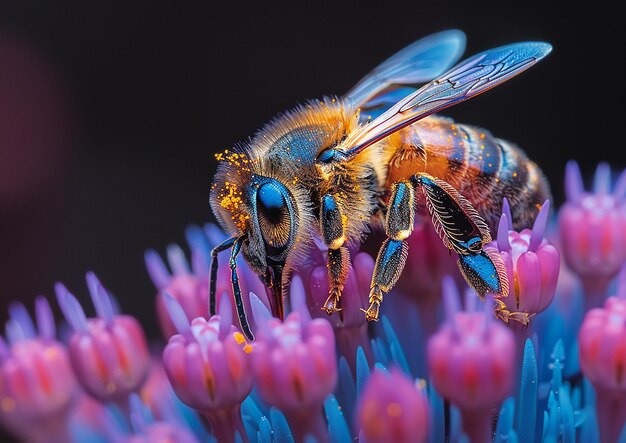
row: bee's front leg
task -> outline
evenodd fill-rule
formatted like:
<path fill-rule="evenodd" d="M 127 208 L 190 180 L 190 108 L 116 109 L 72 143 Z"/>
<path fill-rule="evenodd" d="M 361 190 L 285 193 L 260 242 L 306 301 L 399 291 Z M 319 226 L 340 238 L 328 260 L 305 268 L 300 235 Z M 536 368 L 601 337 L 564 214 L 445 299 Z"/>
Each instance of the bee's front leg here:
<path fill-rule="evenodd" d="M 392 185 L 392 193 L 387 210 L 385 221 L 385 227 L 388 238 L 383 243 L 378 253 L 370 287 L 369 306 L 365 313 L 367 321 L 378 320 L 379 310 L 383 297 L 383 292 L 389 292 L 396 283 L 404 267 L 408 251 L 408 244 L 405 240 L 412 232 L 414 224 L 415 194 L 412 185 L 407 182 L 399 182 Z"/>
<path fill-rule="evenodd" d="M 346 219 L 338 201 L 333 195 L 327 194 L 322 197 L 321 203 L 320 226 L 323 240 L 328 248 L 328 261 L 329 283 L 330 287 L 329 296 L 322 308 L 330 315 L 334 312 L 340 311 L 340 302 L 341 294 L 347 278 L 349 265 L 349 250 L 343 245 L 346 241 L 345 226 Z"/>

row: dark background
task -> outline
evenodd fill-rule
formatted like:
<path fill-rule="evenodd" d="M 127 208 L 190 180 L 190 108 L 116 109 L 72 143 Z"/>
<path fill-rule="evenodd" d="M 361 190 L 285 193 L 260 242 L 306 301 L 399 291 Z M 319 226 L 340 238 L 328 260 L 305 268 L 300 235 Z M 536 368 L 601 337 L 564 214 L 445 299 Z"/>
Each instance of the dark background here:
<path fill-rule="evenodd" d="M 542 166 L 552 183 L 557 206 L 563 201 L 562 182 L 565 161 L 577 157 L 586 176 L 592 173 L 598 161 L 609 160 L 617 171 L 626 167 L 623 114 L 605 109 L 611 103 L 623 104 L 623 74 L 613 67 L 624 54 L 622 33 L 617 38 L 619 16 L 600 5 L 579 10 L 537 5 L 520 1 L 511 7 L 431 1 L 394 6 L 388 2 L 290 8 L 265 4 L 248 5 L 170 4 L 99 1 L 39 1 L 19 1 L 0 6 L 0 321 L 6 319 L 6 306 L 10 300 L 22 300 L 31 308 L 35 295 L 53 296 L 53 283 L 61 280 L 84 302 L 88 298 L 83 273 L 93 269 L 118 298 L 124 311 L 137 316 L 152 336 L 157 336 L 153 310 L 154 289 L 142 264 L 144 250 L 152 247 L 163 253 L 169 242 L 184 242 L 184 228 L 191 223 L 205 223 L 213 218 L 208 205 L 208 190 L 214 168 L 213 154 L 249 137 L 274 115 L 298 103 L 327 94 L 342 94 L 380 61 L 420 37 L 448 28 L 459 28 L 468 34 L 466 56 L 493 47 L 521 40 L 545 40 L 555 45 L 552 55 L 523 75 L 480 97 L 444 112 L 461 122 L 480 125 L 520 145 Z"/>

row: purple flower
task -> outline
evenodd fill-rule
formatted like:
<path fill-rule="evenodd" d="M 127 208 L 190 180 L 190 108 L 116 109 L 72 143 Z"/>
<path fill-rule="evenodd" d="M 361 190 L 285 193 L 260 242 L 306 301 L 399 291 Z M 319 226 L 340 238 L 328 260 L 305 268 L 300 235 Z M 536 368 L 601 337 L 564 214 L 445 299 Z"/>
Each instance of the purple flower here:
<path fill-rule="evenodd" d="M 567 163 L 565 178 L 567 200 L 559 212 L 559 230 L 565 262 L 582 280 L 590 307 L 600 307 L 609 284 L 619 271 L 626 258 L 626 173 L 621 174 L 612 193 L 610 189 L 611 179 L 609 166 L 605 163 L 599 164 L 595 176 L 593 192 L 585 192 L 579 168 L 575 160 Z"/>
<path fill-rule="evenodd" d="M 429 426 L 429 412 L 428 403 L 421 387 L 410 379 L 399 370 L 391 369 L 389 373 L 382 370 L 375 370 L 370 377 L 360 397 L 357 412 L 357 429 L 360 429 L 360 441 L 368 443 L 401 442 L 413 442 L 418 443 L 427 441 Z"/>
<path fill-rule="evenodd" d="M 202 255 L 199 249 L 194 249 L 192 253 L 192 273 L 183 252 L 177 245 L 170 245 L 167 250 L 168 261 L 172 270 L 172 275 L 156 251 L 148 250 L 145 254 L 145 263 L 153 282 L 159 291 L 156 300 L 157 317 L 164 337 L 169 338 L 177 332 L 169 316 L 163 294 L 167 293 L 174 297 L 182 307 L 189 319 L 208 315 L 208 270 L 206 266 L 206 260 Z"/>
<path fill-rule="evenodd" d="M 253 381 L 249 354 L 252 349 L 240 331 L 232 325 L 231 308 L 227 298 L 222 301 L 219 315 L 211 317 L 208 321 L 201 317 L 195 318 L 190 324 L 183 309 L 174 298 L 166 294 L 165 298 L 170 315 L 179 333 L 171 337 L 163 352 L 164 369 L 175 392 L 182 402 L 202 413 L 209 422 L 213 433 L 219 441 L 234 441 L 236 430 L 245 439 L 245 433 L 240 411 L 240 405 L 252 389 Z"/>
<path fill-rule="evenodd" d="M 87 273 L 87 281 L 92 300 L 97 312 L 97 317 L 87 319 L 83 310 L 76 298 L 60 283 L 54 285 L 60 307 L 73 332 L 69 340 L 69 353 L 73 369 L 84 390 L 96 399 L 105 402 L 114 402 L 124 408 L 130 394 L 139 390 L 148 375 L 150 359 L 146 338 L 140 325 L 136 319 L 130 316 L 116 314 L 110 297 L 93 273 Z"/>
<path fill-rule="evenodd" d="M 468 291 L 466 299 L 467 312 L 459 311 L 459 301 L 454 282 L 447 276 L 444 280 L 444 302 L 446 306 L 446 320 L 435 335 L 429 338 L 427 352 L 430 376 L 435 387 L 440 394 L 460 409 L 463 417 L 463 428 L 473 442 L 483 442 L 491 439 L 491 422 L 490 411 L 497 406 L 511 393 L 515 371 L 515 341 L 513 333 L 501 323 L 494 321 L 490 309 L 489 303 L 485 303 L 486 308 L 483 312 L 473 310 L 477 296 Z"/>
<path fill-rule="evenodd" d="M 78 385 L 72 371 L 66 348 L 55 339 L 55 325 L 49 305 L 45 298 L 39 297 L 36 301 L 37 332 L 28 313 L 22 304 L 14 304 L 11 308 L 11 318 L 7 324 L 8 345 L 0 336 L 0 422 L 14 434 L 25 441 L 34 442 L 66 442 L 69 438 L 66 421 L 78 392 Z"/>
<path fill-rule="evenodd" d="M 505 201 L 503 214 L 498 227 L 497 240 L 488 245 L 492 248 L 497 248 L 507 271 L 509 283 L 509 296 L 496 299 L 496 315 L 505 321 L 515 320 L 527 325 L 530 318 L 546 309 L 551 303 L 555 295 L 560 266 L 560 254 L 556 247 L 543 238 L 551 202 L 547 201 L 542 205 L 532 229 L 525 229 L 518 233 L 513 228 L 508 203 Z"/>
<path fill-rule="evenodd" d="M 617 296 L 607 297 L 603 308 L 594 308 L 587 312 L 579 332 L 580 365 L 584 374 L 593 385 L 596 391 L 597 414 L 603 441 L 617 441 L 620 432 L 626 423 L 626 263 L 622 268 Z"/>
<path fill-rule="evenodd" d="M 291 293 L 291 302 L 293 310 L 283 322 L 270 316 L 261 302 L 254 295 L 253 310 L 259 330 L 252 354 L 252 367 L 258 392 L 266 403 L 282 410 L 286 417 L 297 441 L 302 441 L 306 435 L 311 434 L 320 442 L 327 441 L 328 437 L 321 412 L 325 398 L 334 390 L 338 377 L 335 341 L 331 325 L 325 319 L 311 319 L 304 298 L 304 291 L 299 277 L 293 277 Z"/>
<path fill-rule="evenodd" d="M 314 318 L 319 317 L 328 319 L 334 329 L 337 344 L 340 354 L 346 357 L 347 361 L 354 371 L 354 365 L 357 350 L 360 346 L 371 360 L 371 350 L 367 327 L 367 322 L 362 310 L 369 306 L 368 300 L 372 273 L 374 268 L 374 260 L 369 254 L 362 252 L 355 254 L 349 267 L 347 278 L 340 301 L 341 311 L 333 313 L 330 317 L 322 308 L 325 303 L 329 293 L 328 269 L 325 263 L 325 258 L 323 249 L 319 249 L 312 252 L 309 266 L 304 267 L 298 273 L 305 288 L 310 314 Z M 301 290 L 298 282 L 294 287 L 292 283 L 292 290 Z"/>

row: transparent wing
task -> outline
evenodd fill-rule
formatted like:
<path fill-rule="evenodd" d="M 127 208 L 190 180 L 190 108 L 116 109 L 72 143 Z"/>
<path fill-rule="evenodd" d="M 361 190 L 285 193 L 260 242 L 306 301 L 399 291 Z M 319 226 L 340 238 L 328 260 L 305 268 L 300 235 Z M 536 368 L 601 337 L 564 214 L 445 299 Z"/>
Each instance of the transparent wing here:
<path fill-rule="evenodd" d="M 460 58 L 465 48 L 465 34 L 458 30 L 447 30 L 422 38 L 401 50 L 383 62 L 356 84 L 343 98 L 358 107 L 363 107 L 370 99 L 394 85 L 415 85 L 429 81 L 441 74 Z"/>
<path fill-rule="evenodd" d="M 356 154 L 368 146 L 405 127 L 431 114 L 478 95 L 506 81 L 527 69 L 546 56 L 552 49 L 551 45 L 541 42 L 525 42 L 505 46 L 489 50 L 476 55 L 462 62 L 443 75 L 404 98 L 375 119 L 347 138 L 342 145 L 346 147 L 345 154 L 349 157 Z"/>

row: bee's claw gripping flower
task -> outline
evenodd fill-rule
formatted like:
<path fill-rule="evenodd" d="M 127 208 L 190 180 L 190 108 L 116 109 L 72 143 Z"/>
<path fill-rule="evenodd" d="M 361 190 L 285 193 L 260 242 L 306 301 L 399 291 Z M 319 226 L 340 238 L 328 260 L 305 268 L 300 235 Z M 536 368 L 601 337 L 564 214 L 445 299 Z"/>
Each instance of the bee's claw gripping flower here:
<path fill-rule="evenodd" d="M 448 276 L 443 293 L 446 310 L 446 321 L 428 341 L 428 360 L 432 382 L 439 393 L 460 409 L 463 416 L 464 430 L 473 442 L 489 441 L 491 434 L 491 423 L 490 410 L 500 404 L 511 391 L 513 384 L 515 357 L 514 337 L 512 332 L 499 322 L 494 321 L 489 303 L 485 303 L 487 311 L 458 311 L 458 295 Z"/>
<path fill-rule="evenodd" d="M 334 389 L 337 381 L 337 364 L 335 352 L 335 342 L 332 328 L 327 320 L 319 318 L 311 319 L 308 311 L 297 298 L 304 295 L 301 280 L 296 275 L 292 284 L 292 305 L 300 308 L 288 315 L 284 322 L 274 318 L 258 322 L 259 333 L 252 354 L 252 366 L 259 394 L 266 403 L 283 411 L 297 440 L 301 442 L 308 433 L 321 442 L 328 440 L 322 413 L 323 405 L 326 398 Z M 260 305 L 258 309 L 253 308 L 254 315 L 263 314 Z M 302 293 L 294 295 L 294 290 Z"/>
<path fill-rule="evenodd" d="M 621 266 L 626 260 L 626 171 L 622 173 L 615 186 L 613 193 L 610 192 L 611 175 L 608 165 L 601 162 L 597 169 L 592 192 L 585 192 L 580 171 L 576 162 L 571 161 L 567 164 L 565 176 L 565 187 L 567 200 L 559 212 L 559 229 L 565 263 L 582 279 L 588 307 L 600 307 L 609 284 L 617 274 Z"/>
<path fill-rule="evenodd" d="M 428 436 L 429 424 L 429 417 L 428 402 L 420 386 L 414 382 L 398 369 L 392 369 L 388 372 L 377 369 L 371 374 L 359 399 L 357 414 L 357 427 L 360 431 L 361 440 L 368 443 L 401 442 L 413 442 L 418 443 L 425 442 Z"/>
<path fill-rule="evenodd" d="M 7 324 L 8 344 L 0 336 L 0 422 L 11 432 L 25 441 L 62 443 L 70 439 L 66 425 L 69 412 L 78 391 L 78 386 L 70 366 L 70 362 L 65 347 L 55 339 L 55 327 L 51 309 L 44 297 L 38 297 L 36 301 L 36 328 L 25 307 L 20 304 L 13 304 L 10 308 L 11 317 Z"/>
<path fill-rule="evenodd" d="M 97 314 L 95 318 L 87 318 L 78 300 L 60 283 L 55 284 L 55 289 L 60 308 L 73 331 L 69 341 L 69 352 L 74 372 L 85 391 L 102 402 L 114 402 L 125 405 L 128 395 L 140 389 L 148 374 L 150 359 L 146 337 L 138 321 L 131 316 L 115 314 L 111 299 L 93 273 L 87 273 L 87 282 Z"/>
<path fill-rule="evenodd" d="M 163 352 L 163 362 L 165 370 L 175 392 L 182 402 L 199 411 L 206 417 L 210 424 L 212 432 L 219 441 L 234 441 L 235 431 L 245 437 L 245 433 L 240 410 L 241 404 L 252 389 L 253 377 L 250 367 L 249 354 L 252 349 L 238 329 L 232 325 L 231 307 L 228 297 L 224 296 L 220 305 L 219 315 L 213 316 L 208 320 L 198 317 L 189 322 L 183 309 L 173 297 L 165 294 L 166 305 L 171 317 L 179 332 L 171 337 Z"/>
<path fill-rule="evenodd" d="M 500 221 L 495 241 L 491 242 L 488 247 L 497 249 L 505 266 L 509 282 L 510 291 L 508 297 L 495 298 L 495 316 L 507 322 L 512 320 L 527 326 L 533 316 L 545 310 L 550 304 L 554 297 L 559 274 L 560 262 L 560 255 L 558 250 L 544 238 L 550 206 L 549 199 L 542 206 L 534 223 L 532 230 L 526 228 L 519 233 L 511 229 L 511 223 L 507 214 L 506 207 Z"/>
<path fill-rule="evenodd" d="M 596 391 L 597 414 L 603 441 L 616 441 L 619 433 L 626 423 L 626 263 L 621 269 L 617 296 L 607 297 L 603 308 L 595 308 L 587 312 L 579 332 L 580 365 L 584 374 L 593 385 Z"/>

